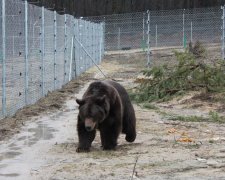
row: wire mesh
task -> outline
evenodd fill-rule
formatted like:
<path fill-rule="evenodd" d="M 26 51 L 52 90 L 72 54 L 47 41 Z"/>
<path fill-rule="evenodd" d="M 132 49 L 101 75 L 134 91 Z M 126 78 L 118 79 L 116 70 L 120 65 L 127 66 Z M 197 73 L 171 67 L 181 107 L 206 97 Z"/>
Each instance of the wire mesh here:
<path fill-rule="evenodd" d="M 194 42 L 198 40 L 205 44 L 220 43 L 221 34 L 221 30 L 222 20 L 221 22 L 222 10 L 218 7 L 213 8 L 205 8 L 185 10 L 183 9 L 175 10 L 153 11 L 150 12 L 150 37 L 151 47 L 178 47 L 186 46 L 188 42 L 192 41 Z M 139 48 L 145 50 L 147 49 L 147 13 L 143 12 L 138 13 L 118 14 L 113 15 L 90 17 L 89 19 L 96 22 L 104 22 L 105 40 L 105 50 L 118 50 L 137 49 Z"/>
<path fill-rule="evenodd" d="M 72 19 L 70 15 L 66 15 L 65 18 L 66 18 L 66 22 L 65 27 L 66 25 L 66 29 L 65 40 L 66 38 L 65 45 L 65 72 L 64 77 L 65 75 L 65 83 L 69 82 L 70 78 L 71 78 L 71 74 L 70 73 L 72 64 L 71 63 L 71 52 L 73 44 L 72 46 L 71 42 L 72 44 L 73 30 L 72 32 L 73 28 L 73 23 Z"/>
<path fill-rule="evenodd" d="M 25 49 L 25 30 L 24 26 L 25 22 L 25 7 L 24 2 L 9 0 L 6 4 L 6 18 L 5 22 L 6 22 L 5 26 L 6 30 L 6 86 L 6 107 L 7 115 L 11 115 L 17 110 L 23 107 L 25 103 L 25 88 L 24 84 L 25 76 L 25 67 L 24 63 Z"/>
<path fill-rule="evenodd" d="M 157 11 L 151 12 L 151 46 L 156 47 L 187 46 L 188 42 L 194 42 L 198 40 L 205 44 L 220 43 L 221 34 L 221 30 L 222 20 L 221 22 L 222 11 L 218 8 L 209 8 L 205 9 L 193 9 L 187 10 L 163 11 Z"/>
<path fill-rule="evenodd" d="M 80 73 L 80 66 L 79 55 L 79 51 L 80 47 L 78 43 L 75 41 L 74 40 L 74 45 L 76 50 L 75 53 L 76 64 L 75 69 L 76 75 L 77 77 Z M 80 38 L 79 37 L 79 21 L 80 20 L 76 19 L 74 21 L 75 24 L 74 29 L 74 34 L 76 39 Z"/>
<path fill-rule="evenodd" d="M 54 90 L 54 50 L 54 14 L 52 11 L 48 10 L 45 9 L 44 22 L 45 20 L 44 27 L 44 68 L 44 93 L 45 95 L 50 91 Z"/>
<path fill-rule="evenodd" d="M 95 64 L 99 64 L 104 54 L 104 50 L 117 50 L 140 49 L 147 50 L 147 13 L 133 13 L 107 16 L 83 18 L 77 19 L 70 15 L 61 15 L 52 11 L 38 7 L 34 5 L 28 4 L 27 38 L 25 29 L 25 5 L 24 1 L 16 0 L 1 0 L 5 2 L 5 16 L 6 39 L 5 43 L 6 47 L 5 74 L 6 80 L 5 84 L 0 81 L 0 95 L 2 100 L 0 103 L 0 118 L 14 114 L 19 109 L 26 105 L 34 103 L 49 92 L 60 88 L 70 80 L 77 77 Z M 221 40 L 222 12 L 221 8 L 208 8 L 206 9 L 180 10 L 168 11 L 154 11 L 150 12 L 150 42 L 151 48 L 164 47 L 185 47 L 190 41 L 193 42 L 199 40 L 206 45 L 219 44 Z M 0 4 L 0 41 L 0 49 L 3 50 L 3 38 L 2 34 L 3 24 L 2 8 Z M 3 117 L 3 86 L 6 90 L 6 113 Z M 0 70 L 0 74 L 3 78 L 3 62 L 1 57 Z M 26 65 L 25 56 L 25 51 L 26 47 L 28 48 L 28 62 Z M 28 41 L 28 47 L 26 45 L 26 38 Z M 28 83 L 28 88 L 26 91 L 26 83 Z"/>
<path fill-rule="evenodd" d="M 39 99 L 44 96 L 50 91 L 61 88 L 65 84 L 85 71 L 94 64 L 88 64 L 90 57 L 86 54 L 93 45 L 99 46 L 100 45 L 91 41 L 94 40 L 99 42 L 98 38 L 94 39 L 86 39 L 90 37 L 90 29 L 93 28 L 99 29 L 100 24 L 98 24 L 81 19 L 76 19 L 70 15 L 61 15 L 49 10 L 30 4 L 26 5 L 26 1 L 14 0 L 1 0 L 5 2 L 5 12 L 6 16 L 3 22 L 2 9 L 2 3 L 0 6 L 0 44 L 1 56 L 3 53 L 3 41 L 2 30 L 4 26 L 6 30 L 6 41 L 4 41 L 6 46 L 6 51 L 4 51 L 6 55 L 5 65 L 3 65 L 3 58 L 0 58 L 0 76 L 3 77 L 3 69 L 6 68 L 6 83 L 3 83 L 3 78 L 0 82 L 0 96 L 1 100 L 0 105 L 0 118 L 13 115 L 17 110 L 27 105 L 35 103 Z M 4 96 L 6 100 L 6 113 L 3 115 L 3 89 L 6 89 L 6 96 Z M 75 37 L 78 38 L 82 45 L 75 43 Z M 26 47 L 28 50 L 28 54 L 26 56 Z M 27 16 L 25 14 L 27 8 Z M 91 52 L 94 57 L 96 55 Z"/>
<path fill-rule="evenodd" d="M 140 48 L 142 45 L 143 37 L 146 32 L 143 31 L 143 26 L 147 23 L 144 21 L 145 15 L 144 13 L 129 13 L 127 14 L 117 14 L 105 16 L 95 17 L 90 17 L 89 19 L 96 22 L 100 23 L 104 22 L 105 42 L 105 49 L 108 50 L 116 50 L 136 48 Z"/>
<path fill-rule="evenodd" d="M 56 67 L 57 71 L 56 76 L 56 85 L 57 89 L 62 87 L 64 78 L 64 46 L 65 48 L 64 41 L 64 16 L 57 14 L 57 33 L 56 38 L 57 36 L 56 44 L 57 42 L 56 63 Z"/>
<path fill-rule="evenodd" d="M 80 57 L 79 55 L 80 69 L 80 73 L 83 73 L 85 70 L 85 66 L 84 53 L 85 53 L 83 49 L 81 47 L 79 50 Z M 79 19 L 79 40 L 83 46 L 84 44 L 84 38 L 83 40 L 84 33 L 83 35 L 84 31 L 83 33 L 84 27 L 84 23 L 82 19 Z"/>
<path fill-rule="evenodd" d="M 41 8 L 38 7 L 33 5 L 28 5 L 28 12 L 30 20 L 28 22 L 28 48 L 29 56 L 28 54 L 29 63 L 28 70 L 29 68 L 29 73 L 28 78 L 29 76 L 28 87 L 28 96 L 29 104 L 32 104 L 42 97 L 42 69 L 41 42 L 42 38 L 41 33 Z"/>
<path fill-rule="evenodd" d="M 193 29 L 192 35 L 192 39 L 195 40 L 199 40 L 205 44 L 210 43 L 220 43 L 221 39 L 221 30 L 222 22 L 221 20 L 222 12 L 220 8 L 211 8 L 207 9 L 202 9 L 196 12 L 193 10 L 188 11 L 186 18 L 185 29 L 187 40 L 191 41 L 191 29 Z"/>

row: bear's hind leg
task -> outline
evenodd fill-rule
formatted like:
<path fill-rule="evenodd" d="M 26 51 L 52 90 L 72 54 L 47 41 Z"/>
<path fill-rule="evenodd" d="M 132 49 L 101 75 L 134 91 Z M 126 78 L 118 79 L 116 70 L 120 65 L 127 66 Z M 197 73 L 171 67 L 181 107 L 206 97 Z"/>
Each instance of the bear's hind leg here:
<path fill-rule="evenodd" d="M 124 114 L 123 123 L 123 129 L 122 131 L 125 135 L 126 133 L 126 137 L 125 138 L 127 142 L 133 142 L 136 138 L 136 119 L 134 110 L 132 104 L 127 102 L 127 103 Z"/>

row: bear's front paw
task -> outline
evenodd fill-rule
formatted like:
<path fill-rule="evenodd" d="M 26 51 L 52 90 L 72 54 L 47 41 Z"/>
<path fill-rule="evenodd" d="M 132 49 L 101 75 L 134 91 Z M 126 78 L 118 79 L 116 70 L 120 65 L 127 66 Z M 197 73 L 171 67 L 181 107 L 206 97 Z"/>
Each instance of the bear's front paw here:
<path fill-rule="evenodd" d="M 88 148 L 78 147 L 76 150 L 77 153 L 85 152 L 87 152 L 85 153 L 90 152 L 90 148 Z"/>
<path fill-rule="evenodd" d="M 108 151 L 110 151 L 113 150 L 111 151 L 116 150 L 116 146 L 105 146 L 104 145 L 103 150 Z"/>

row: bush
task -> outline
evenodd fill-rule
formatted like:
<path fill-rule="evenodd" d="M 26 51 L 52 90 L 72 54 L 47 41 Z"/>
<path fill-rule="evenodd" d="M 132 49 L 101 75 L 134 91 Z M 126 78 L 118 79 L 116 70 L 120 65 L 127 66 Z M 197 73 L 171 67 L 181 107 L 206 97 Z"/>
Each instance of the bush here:
<path fill-rule="evenodd" d="M 193 54 L 196 58 L 205 57 L 206 53 L 206 50 L 203 45 L 200 41 L 197 41 L 193 47 L 192 41 L 191 43 L 190 41 L 189 46 L 188 51 Z"/>

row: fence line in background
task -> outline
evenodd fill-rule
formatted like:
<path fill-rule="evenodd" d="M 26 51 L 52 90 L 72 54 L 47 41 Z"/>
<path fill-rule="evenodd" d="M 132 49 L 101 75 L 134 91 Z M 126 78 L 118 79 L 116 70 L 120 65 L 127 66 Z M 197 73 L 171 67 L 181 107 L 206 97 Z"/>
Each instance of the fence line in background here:
<path fill-rule="evenodd" d="M 151 20 L 150 25 L 151 29 L 150 36 L 151 48 L 160 47 L 187 47 L 188 43 L 192 41 L 194 43 L 198 40 L 207 45 L 216 44 L 221 45 L 221 39 L 222 33 L 221 29 L 222 23 L 221 16 L 222 18 L 222 11 L 219 6 L 212 8 L 186 9 L 155 11 L 150 11 L 150 18 Z M 89 17 L 90 20 L 97 22 L 105 21 L 105 49 L 108 51 L 117 50 L 138 49 L 142 49 L 146 51 L 148 47 L 148 25 L 147 27 L 148 14 L 145 12 L 141 12 L 139 13 L 117 14 L 112 15 L 102 16 Z"/>
<path fill-rule="evenodd" d="M 0 106 L 0 119 L 14 114 L 19 109 L 27 105 L 33 104 L 42 97 L 46 96 L 48 92 L 58 89 L 94 65 L 99 65 L 104 54 L 104 45 L 102 40 L 104 37 L 103 31 L 104 23 L 98 22 L 92 22 L 81 18 L 77 19 L 72 16 L 67 14 L 61 15 L 53 11 L 48 10 L 43 7 L 39 7 L 28 3 L 27 0 L 23 1 L 19 0 L 2 0 L 0 11 L 0 21 L 1 26 L 0 31 L 1 36 L 0 38 L 1 42 L 0 47 L 1 51 L 0 74 L 1 79 L 0 97 L 1 101 Z M 74 39 L 80 39 L 77 41 Z"/>

